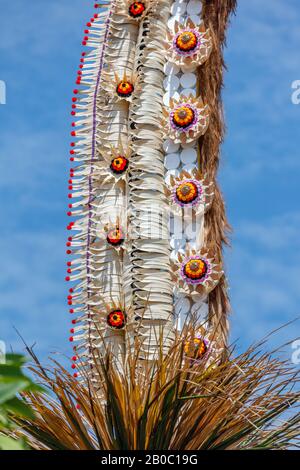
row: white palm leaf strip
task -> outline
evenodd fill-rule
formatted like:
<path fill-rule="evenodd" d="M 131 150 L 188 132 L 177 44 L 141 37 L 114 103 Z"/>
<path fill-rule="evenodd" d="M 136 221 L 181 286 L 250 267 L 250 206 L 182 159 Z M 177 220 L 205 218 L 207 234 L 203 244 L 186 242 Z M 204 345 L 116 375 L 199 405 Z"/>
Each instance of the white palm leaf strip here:
<path fill-rule="evenodd" d="M 173 288 L 170 272 L 170 258 L 168 216 L 168 202 L 164 195 L 164 174 L 162 144 L 162 135 L 160 121 L 162 110 L 164 50 L 160 39 L 166 36 L 166 24 L 170 7 L 170 0 L 162 0 L 157 6 L 153 6 L 142 24 L 137 47 L 136 66 L 141 92 L 134 98 L 130 108 L 130 124 L 133 153 L 128 178 L 131 240 L 128 252 L 129 261 L 125 269 L 125 288 L 132 285 L 133 293 L 133 308 L 135 317 L 139 325 L 135 332 L 141 343 L 141 357 L 153 358 L 157 356 L 159 343 L 162 342 L 164 352 L 167 352 L 173 338 Z"/>
<path fill-rule="evenodd" d="M 125 71 L 131 77 L 133 69 L 135 50 L 139 28 L 137 23 L 133 23 L 127 14 L 121 14 L 122 1 L 118 1 L 116 5 L 111 18 L 109 39 L 106 50 L 106 70 L 100 83 L 99 100 L 102 96 L 102 102 L 98 112 L 98 148 L 99 154 L 104 152 L 111 153 L 111 147 L 118 147 L 120 139 L 124 147 L 128 146 L 128 102 L 117 99 L 114 81 L 114 74 L 118 73 L 121 77 Z M 105 305 L 124 307 L 123 280 L 123 251 L 118 252 L 105 242 L 98 257 L 101 265 L 101 272 L 96 285 L 99 304 L 99 322 L 95 325 L 95 343 L 99 349 L 103 348 L 103 336 L 109 339 L 109 348 L 117 359 L 121 361 L 125 353 L 125 342 L 124 331 L 119 331 L 108 329 L 106 321 L 107 311 Z M 98 231 L 103 231 L 103 227 L 108 224 L 114 226 L 119 220 L 123 227 L 127 224 L 124 215 L 126 211 L 126 186 L 123 182 L 112 185 L 111 182 L 103 183 L 108 172 L 100 167 L 98 184 L 101 194 L 95 207 L 95 219 L 98 226 Z"/>
<path fill-rule="evenodd" d="M 80 217 L 71 228 L 77 232 L 72 241 L 72 252 L 78 256 L 72 263 L 72 272 L 71 281 L 78 281 L 72 301 L 74 313 L 80 315 L 77 319 L 74 330 L 75 334 L 73 340 L 80 342 L 76 347 L 77 359 L 83 359 L 87 366 L 91 360 L 94 336 L 94 316 L 98 301 L 95 297 L 95 286 L 97 282 L 97 256 L 94 241 L 96 234 L 94 223 L 95 206 L 98 195 L 98 189 L 95 183 L 96 175 L 95 167 L 98 159 L 97 150 L 97 114 L 99 103 L 98 95 L 105 58 L 105 51 L 107 43 L 113 5 L 102 12 L 93 24 L 92 33 L 97 23 L 98 40 L 88 44 L 93 49 L 85 58 L 83 71 L 85 90 L 80 92 L 79 105 L 83 111 L 77 117 L 85 117 L 85 123 L 81 119 L 77 124 L 81 126 L 75 137 L 81 137 L 77 143 L 75 161 L 81 161 L 80 165 L 74 170 L 76 178 L 73 184 L 74 191 L 73 196 L 80 199 L 72 206 L 77 208 L 76 215 Z"/>
<path fill-rule="evenodd" d="M 72 263 L 71 281 L 78 281 L 72 299 L 74 313 L 79 314 L 78 324 L 75 328 L 74 341 L 80 341 L 76 349 L 78 357 L 91 367 L 94 360 L 94 348 L 105 350 L 106 346 L 113 346 L 117 354 L 124 349 L 124 338 L 117 332 L 107 329 L 105 304 L 115 303 L 119 304 L 122 291 L 122 261 L 118 253 L 101 236 L 108 212 L 112 218 L 113 211 L 117 212 L 124 200 L 124 191 L 122 186 L 102 183 L 107 173 L 103 165 L 103 157 L 99 151 L 108 148 L 108 141 L 112 142 L 117 141 L 117 137 L 109 136 L 111 130 L 117 135 L 123 134 L 127 138 L 128 107 L 115 102 L 106 92 L 105 74 L 102 69 L 107 69 L 109 64 L 115 61 L 114 50 L 119 43 L 120 62 L 127 55 L 128 43 L 124 47 L 126 52 L 122 53 L 123 46 L 122 41 L 114 32 L 118 30 L 121 20 L 116 13 L 116 2 L 112 2 L 110 9 L 101 13 L 97 22 L 97 36 L 96 49 L 91 52 L 85 60 L 87 90 L 81 93 L 78 105 L 83 111 L 79 114 L 87 119 L 76 135 L 81 138 L 77 143 L 74 161 L 81 161 L 74 171 L 75 180 L 73 197 L 79 197 L 80 201 L 73 203 L 77 216 L 81 216 L 72 227 L 77 232 L 72 241 L 72 252 L 76 251 L 77 257 Z M 136 46 L 133 40 L 132 46 Z M 103 335 L 106 339 L 103 343 Z"/>

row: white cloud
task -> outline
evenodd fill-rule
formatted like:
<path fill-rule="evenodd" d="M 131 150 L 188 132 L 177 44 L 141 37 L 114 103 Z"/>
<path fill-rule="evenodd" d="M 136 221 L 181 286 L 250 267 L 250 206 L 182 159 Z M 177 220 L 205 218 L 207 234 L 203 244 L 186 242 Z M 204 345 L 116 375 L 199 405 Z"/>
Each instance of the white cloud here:
<path fill-rule="evenodd" d="M 258 0 L 240 0 L 237 13 L 237 17 L 233 19 L 229 34 L 228 47 L 226 54 L 229 70 L 226 76 L 224 97 L 228 128 L 228 133 L 224 151 L 226 158 L 224 176 L 237 185 L 244 184 L 245 180 L 253 181 L 258 176 L 286 174 L 290 171 L 299 171 L 298 143 L 298 131 L 300 115 L 300 106 L 293 105 L 291 101 L 292 90 L 291 85 L 293 81 L 300 78 L 299 64 L 297 60 L 300 36 L 299 26 L 300 16 L 299 3 L 293 0 L 269 0 L 262 2 Z"/>
<path fill-rule="evenodd" d="M 41 57 L 50 50 L 60 52 L 60 49 L 64 48 L 64 40 L 72 40 L 72 34 L 74 41 L 78 34 L 83 34 L 84 27 L 89 18 L 94 14 L 93 5 L 79 0 L 53 0 L 50 2 L 46 0 L 40 0 L 36 2 L 32 2 L 24 7 L 24 0 L 15 0 L 14 2 L 8 3 L 3 8 L 3 14 L 2 19 L 8 20 L 1 22 L 1 37 L 0 50 L 9 51 L 12 55 L 12 60 L 16 60 L 19 62 L 28 61 L 28 56 L 35 55 Z M 11 33 L 13 29 L 14 34 Z"/>
<path fill-rule="evenodd" d="M 265 220 L 263 224 L 257 221 L 245 221 L 240 223 L 237 229 L 239 239 L 243 238 L 243 241 L 255 243 L 265 250 L 286 250 L 292 248 L 298 251 L 300 247 L 300 240 L 299 236 L 300 224 L 300 212 L 287 212 L 287 213 Z"/>
<path fill-rule="evenodd" d="M 275 328 L 279 327 L 288 321 L 293 320 L 300 316 L 300 291 L 299 287 L 300 271 L 300 252 L 299 248 L 300 212 L 276 217 L 260 222 L 247 220 L 241 223 L 235 230 L 236 234 L 232 250 L 228 253 L 227 262 L 229 269 L 229 278 L 231 282 L 231 294 L 234 312 L 232 317 L 233 337 L 238 336 L 249 342 L 260 338 Z M 282 341 L 300 336 L 300 326 L 299 322 L 280 333 Z"/>

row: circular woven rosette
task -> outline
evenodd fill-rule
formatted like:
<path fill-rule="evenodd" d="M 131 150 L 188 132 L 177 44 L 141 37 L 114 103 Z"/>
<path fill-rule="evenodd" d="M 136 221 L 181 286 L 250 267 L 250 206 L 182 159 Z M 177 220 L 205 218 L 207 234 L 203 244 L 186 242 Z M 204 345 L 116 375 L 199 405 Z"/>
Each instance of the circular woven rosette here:
<path fill-rule="evenodd" d="M 182 215 L 182 209 L 193 209 L 197 215 L 205 212 L 211 205 L 214 195 L 214 184 L 205 177 L 203 178 L 200 171 L 195 168 L 191 173 L 184 170 L 180 173 L 178 177 L 171 176 L 169 186 L 165 189 L 166 196 L 171 199 L 171 210 L 177 215 Z"/>
<path fill-rule="evenodd" d="M 110 169 L 113 174 L 118 176 L 123 175 L 125 174 L 127 170 L 129 165 L 129 161 L 124 155 L 120 154 L 111 160 L 110 165 Z"/>
<path fill-rule="evenodd" d="M 203 249 L 198 252 L 194 250 L 187 251 L 185 257 L 178 253 L 176 262 L 172 262 L 173 278 L 176 281 L 179 291 L 183 292 L 189 295 L 198 294 L 205 296 L 211 292 L 215 288 L 223 274 L 223 272 L 220 264 L 215 261 L 212 253 L 208 250 Z"/>
<path fill-rule="evenodd" d="M 191 94 L 189 97 L 181 96 L 179 101 L 170 98 L 170 108 L 163 108 L 163 114 L 162 125 L 165 139 L 169 138 L 176 143 L 186 144 L 194 141 L 206 132 L 209 124 L 209 110 L 208 106 L 204 104 L 201 98 L 194 98 Z"/>
<path fill-rule="evenodd" d="M 111 311 L 110 311 L 107 316 L 107 325 L 112 329 L 117 330 L 121 330 L 125 328 L 127 320 L 127 316 L 124 310 L 119 309 L 115 309 Z"/>
<path fill-rule="evenodd" d="M 110 73 L 110 76 L 107 81 L 109 88 L 110 95 L 117 100 L 123 100 L 131 102 L 135 92 L 139 89 L 137 77 L 133 74 L 127 73 L 126 69 L 121 77 L 116 71 L 114 74 Z"/>
<path fill-rule="evenodd" d="M 108 335 L 110 330 L 117 331 L 121 332 L 129 327 L 130 327 L 132 316 L 132 308 L 130 307 L 126 308 L 123 302 L 106 302 L 99 308 L 97 313 L 101 319 L 101 323 L 99 323 L 99 326 L 102 331 L 107 329 Z"/>
<path fill-rule="evenodd" d="M 213 365 L 216 365 L 220 362 L 222 353 L 223 351 L 213 330 L 205 328 L 204 326 L 200 326 L 194 331 L 188 331 L 186 338 L 184 342 L 184 350 L 185 356 L 190 362 L 195 363 L 204 363 L 206 368 Z"/>
<path fill-rule="evenodd" d="M 108 150 L 101 151 L 102 160 L 96 163 L 94 171 L 95 175 L 100 177 L 102 185 L 104 185 L 108 182 L 116 182 L 125 181 L 127 172 L 130 164 L 131 151 L 130 147 L 125 149 L 120 140 L 118 147 L 112 147 Z"/>
<path fill-rule="evenodd" d="M 202 22 L 200 26 L 196 26 L 191 19 L 188 19 L 185 24 L 181 24 L 175 21 L 175 34 L 168 33 L 167 42 L 167 56 L 169 61 L 177 65 L 184 71 L 194 70 L 198 66 L 202 65 L 210 56 L 212 49 L 212 41 L 209 29 L 207 30 Z"/>
<path fill-rule="evenodd" d="M 99 227 L 98 236 L 104 243 L 108 247 L 110 247 L 118 251 L 122 250 L 122 251 L 126 250 L 126 242 L 128 239 L 128 234 L 125 227 L 124 218 L 122 215 L 115 217 L 114 213 L 111 219 L 114 219 L 113 223 L 110 221 L 103 225 L 101 231 L 101 226 Z"/>
<path fill-rule="evenodd" d="M 131 102 L 136 93 L 139 93 L 141 89 L 136 74 L 132 73 L 127 67 L 123 70 L 118 70 L 118 72 L 110 68 L 103 73 L 104 82 L 103 86 L 103 90 L 107 93 L 107 97 L 113 100 L 113 102 L 122 104 L 126 107 L 123 109 L 127 109 L 126 102 Z"/>
<path fill-rule="evenodd" d="M 210 341 L 206 338 L 199 334 L 197 334 L 193 337 L 191 337 L 185 341 L 184 348 L 185 355 L 190 358 L 197 360 L 204 360 L 207 355 L 209 351 L 210 347 Z"/>
<path fill-rule="evenodd" d="M 138 1 L 126 0 L 121 1 L 117 2 L 117 6 L 116 13 L 119 15 L 126 16 L 130 21 L 135 22 L 140 22 L 149 12 L 151 8 L 157 5 L 158 1 L 156 0 L 146 0 Z"/>
<path fill-rule="evenodd" d="M 118 225 L 115 226 L 107 229 L 107 233 L 106 238 L 108 244 L 115 248 L 119 248 L 124 244 L 125 240 L 125 234 L 122 228 Z"/>

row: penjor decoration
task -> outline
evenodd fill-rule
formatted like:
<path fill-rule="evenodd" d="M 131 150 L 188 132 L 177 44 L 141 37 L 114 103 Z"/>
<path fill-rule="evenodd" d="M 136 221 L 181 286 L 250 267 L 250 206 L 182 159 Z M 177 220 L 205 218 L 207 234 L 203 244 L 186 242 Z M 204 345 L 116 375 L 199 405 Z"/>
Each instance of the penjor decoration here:
<path fill-rule="evenodd" d="M 221 351 L 227 343 L 229 306 L 222 252 L 228 227 L 222 197 L 216 181 L 223 130 L 221 94 L 224 62 L 222 52 L 229 15 L 235 6 L 235 0 L 147 0 L 140 2 L 113 0 L 95 4 L 96 12 L 86 25 L 81 58 L 72 103 L 72 114 L 75 118 L 72 132 L 69 207 L 68 215 L 73 217 L 67 228 L 72 233 L 67 241 L 69 294 L 68 301 L 73 319 L 70 340 L 74 345 L 74 364 L 80 359 L 95 383 L 98 379 L 92 364 L 109 351 L 120 365 L 125 359 L 129 347 L 138 344 L 140 359 L 154 360 L 160 351 L 167 355 L 178 329 L 191 319 L 198 322 L 198 336 L 187 339 L 184 349 L 188 359 L 198 361 L 216 350 Z M 214 331 L 214 338 L 208 337 L 205 331 Z"/>

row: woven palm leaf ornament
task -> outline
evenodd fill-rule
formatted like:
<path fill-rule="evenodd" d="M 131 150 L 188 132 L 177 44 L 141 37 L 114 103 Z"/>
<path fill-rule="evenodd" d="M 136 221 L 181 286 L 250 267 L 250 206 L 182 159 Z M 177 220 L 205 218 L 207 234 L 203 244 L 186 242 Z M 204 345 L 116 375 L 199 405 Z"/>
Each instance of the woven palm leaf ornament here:
<path fill-rule="evenodd" d="M 138 343 L 141 359 L 155 358 L 161 348 L 166 355 L 178 330 L 193 317 L 199 324 L 199 336 L 186 344 L 198 345 L 199 355 L 209 354 L 213 340 L 204 336 L 203 329 L 217 331 L 218 346 L 226 347 L 228 302 L 226 284 L 222 264 L 222 246 L 226 239 L 227 226 L 222 197 L 215 181 L 223 132 L 221 97 L 223 66 L 222 50 L 228 18 L 235 6 L 235 0 L 194 1 L 150 0 L 135 2 L 127 0 L 114 0 L 95 5 L 97 12 L 87 24 L 83 44 L 85 50 L 82 54 L 72 104 L 72 113 L 75 117 L 71 155 L 69 216 L 73 219 L 68 226 L 68 275 L 65 279 L 71 284 L 68 301 L 73 318 L 70 341 L 74 344 L 73 368 L 79 377 L 82 363 L 93 377 L 94 360 L 109 351 L 122 363 L 130 346 Z"/>

